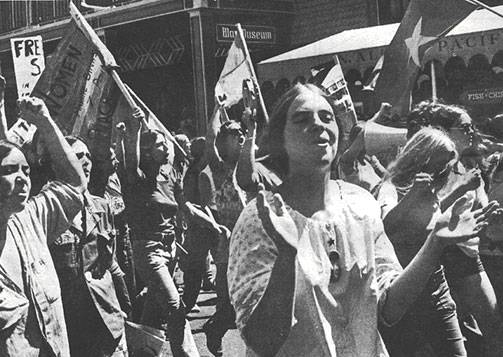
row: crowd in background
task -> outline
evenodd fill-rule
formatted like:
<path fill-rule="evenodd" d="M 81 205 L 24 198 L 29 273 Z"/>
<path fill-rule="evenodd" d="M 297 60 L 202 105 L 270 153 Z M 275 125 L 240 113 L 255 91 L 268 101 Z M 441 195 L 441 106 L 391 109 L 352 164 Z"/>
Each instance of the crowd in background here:
<path fill-rule="evenodd" d="M 199 356 L 186 315 L 195 310 L 200 289 L 217 291 L 216 313 L 203 325 L 208 349 L 214 356 L 223 356 L 222 341 L 228 329 L 238 328 L 252 356 L 500 356 L 503 352 L 503 322 L 498 302 L 503 300 L 503 172 L 503 146 L 499 143 L 498 118 L 481 133 L 464 108 L 430 101 L 420 102 L 404 119 L 409 140 L 389 163 L 367 153 L 365 143 L 366 121 L 357 122 L 347 141 L 343 140 L 341 123 L 332 100 L 323 90 L 300 79 L 293 87 L 262 87 L 266 107 L 272 108 L 268 123 L 255 97 L 227 111 L 217 98 L 206 136 L 190 138 L 180 131 L 172 140 L 162 132 L 144 127 L 144 113 L 139 109 L 117 126 L 118 135 L 107 154 L 95 155 L 83 138 L 63 135 L 42 100 L 30 96 L 19 102 L 20 117 L 38 128 L 33 139 L 22 147 L 8 142 L 4 117 L 0 145 L 0 356 L 128 356 L 125 326 L 127 320 L 164 330 L 174 356 Z M 183 285 L 174 279 L 176 269 L 183 270 Z M 385 110 L 377 113 L 376 122 L 387 122 Z"/>

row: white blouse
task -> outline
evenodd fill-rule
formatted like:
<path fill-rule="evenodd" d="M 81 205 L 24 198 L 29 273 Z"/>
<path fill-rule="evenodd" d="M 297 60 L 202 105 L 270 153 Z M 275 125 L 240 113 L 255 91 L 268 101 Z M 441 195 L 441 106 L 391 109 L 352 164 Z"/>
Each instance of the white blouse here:
<path fill-rule="evenodd" d="M 393 280 L 402 270 L 392 246 L 384 232 L 379 205 L 369 193 L 354 185 L 339 181 L 339 202 L 327 221 L 314 220 L 306 217 L 288 207 L 299 233 L 296 263 L 296 280 L 293 325 L 286 341 L 277 356 L 296 356 L 379 357 L 388 355 L 377 329 L 379 311 L 386 297 L 385 292 Z M 237 327 L 242 330 L 265 293 L 278 252 L 274 243 L 265 232 L 257 212 L 256 200 L 252 200 L 244 209 L 233 231 L 231 239 L 228 278 L 231 301 L 236 311 Z M 338 253 L 339 276 L 337 280 L 330 279 L 333 266 L 329 258 L 334 252 Z M 249 348 L 248 355 L 253 356 L 253 351 Z M 271 201 L 272 193 L 266 196 Z"/>

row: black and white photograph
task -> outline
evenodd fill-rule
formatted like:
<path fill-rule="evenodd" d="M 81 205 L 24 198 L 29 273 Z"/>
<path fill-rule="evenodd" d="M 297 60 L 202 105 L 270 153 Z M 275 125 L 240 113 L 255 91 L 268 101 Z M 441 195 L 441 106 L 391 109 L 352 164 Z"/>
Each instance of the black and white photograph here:
<path fill-rule="evenodd" d="M 503 0 L 0 0 L 0 357 L 503 357 Z"/>

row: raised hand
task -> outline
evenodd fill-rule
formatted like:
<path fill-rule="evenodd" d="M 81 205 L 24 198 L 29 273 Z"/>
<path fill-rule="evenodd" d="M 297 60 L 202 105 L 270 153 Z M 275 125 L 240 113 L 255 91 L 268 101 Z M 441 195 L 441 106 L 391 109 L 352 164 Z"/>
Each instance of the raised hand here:
<path fill-rule="evenodd" d="M 245 108 L 242 115 L 242 121 L 245 125 L 247 129 L 247 133 L 250 135 L 255 131 L 256 127 L 256 109 L 253 110 L 250 108 L 245 107 Z"/>
<path fill-rule="evenodd" d="M 466 192 L 471 191 L 476 189 L 480 186 L 481 182 L 481 173 L 479 169 L 474 168 L 464 174 L 461 181 L 461 186 Z"/>
<path fill-rule="evenodd" d="M 127 131 L 135 132 L 139 130 L 141 126 L 141 125 L 145 120 L 145 113 L 139 107 L 135 107 L 133 111 L 130 119 L 125 122 Z"/>
<path fill-rule="evenodd" d="M 454 203 L 452 210 L 446 212 L 439 217 L 437 221 L 433 232 L 439 240 L 442 246 L 446 246 L 459 243 L 464 242 L 471 238 L 478 236 L 487 226 L 490 218 L 500 206 L 496 202 L 492 202 L 482 209 L 472 211 L 473 200 L 463 196 Z"/>
<path fill-rule="evenodd" d="M 257 200 L 257 207 L 259 216 L 265 230 L 276 245 L 279 251 L 297 249 L 297 244 L 299 236 L 298 230 L 292 217 L 288 212 L 285 204 L 281 196 L 277 193 L 273 195 L 273 209 L 270 205 L 265 195 L 265 191 L 263 185 L 260 185 Z"/>
<path fill-rule="evenodd" d="M 4 99 L 4 94 L 5 90 L 6 82 L 3 76 L 0 75 L 0 107 L 2 106 Z"/>
<path fill-rule="evenodd" d="M 35 97 L 26 97 L 19 100 L 20 117 L 25 120 L 29 123 L 38 126 L 52 120 L 48 109 L 45 104 L 43 100 Z"/>
<path fill-rule="evenodd" d="M 497 243 L 501 245 L 503 242 L 503 209 L 498 207 L 491 216 L 488 221 L 488 226 L 485 233 L 486 237 L 493 243 Z"/>

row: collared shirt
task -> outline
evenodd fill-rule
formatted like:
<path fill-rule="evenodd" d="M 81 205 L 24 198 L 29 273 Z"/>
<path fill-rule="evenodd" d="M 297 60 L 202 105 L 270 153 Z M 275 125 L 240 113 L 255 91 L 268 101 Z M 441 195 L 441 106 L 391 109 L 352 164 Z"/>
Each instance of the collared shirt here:
<path fill-rule="evenodd" d="M 36 196 L 30 199 L 22 211 L 11 216 L 7 224 L 5 245 L 0 255 L 0 272 L 2 276 L 0 294 L 14 294 L 15 299 L 0 299 L 0 356 L 10 356 L 36 357 L 43 356 L 70 356 L 59 283 L 49 251 L 47 237 L 56 237 L 68 228 L 72 219 L 82 208 L 83 203 L 79 192 L 74 188 L 63 183 L 51 182 Z"/>
<path fill-rule="evenodd" d="M 379 206 L 369 193 L 353 185 L 338 181 L 340 200 L 326 221 L 315 220 L 306 217 L 287 206 L 299 232 L 296 262 L 296 276 L 293 324 L 289 335 L 277 356 L 330 356 L 345 357 L 364 356 L 379 357 L 388 355 L 377 329 L 380 307 L 385 301 L 386 292 L 392 281 L 402 270 L 392 246 L 384 232 Z M 274 243 L 265 231 L 258 215 L 256 201 L 252 200 L 245 208 L 236 225 L 231 238 L 228 277 L 230 297 L 236 312 L 236 325 L 242 330 L 265 293 L 278 252 Z M 335 282 L 331 277 L 333 266 L 329 258 L 335 251 L 339 257 L 339 277 Z M 250 349 L 247 354 L 255 356 Z M 267 194 L 270 201 L 273 195 Z"/>
<path fill-rule="evenodd" d="M 181 175 L 169 164 L 162 166 L 159 173 L 156 177 L 149 177 L 144 174 L 133 183 L 126 186 L 124 198 L 126 203 L 129 223 L 134 233 L 131 240 L 158 240 L 160 239 L 152 237 L 157 234 L 164 234 L 174 241 L 174 218 L 178 211 L 178 204 L 177 200 L 182 191 Z"/>

